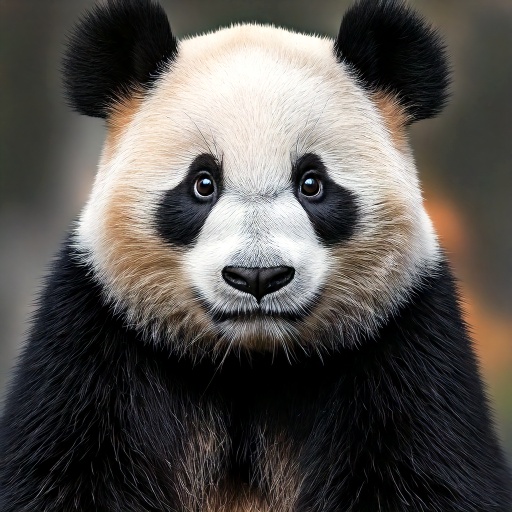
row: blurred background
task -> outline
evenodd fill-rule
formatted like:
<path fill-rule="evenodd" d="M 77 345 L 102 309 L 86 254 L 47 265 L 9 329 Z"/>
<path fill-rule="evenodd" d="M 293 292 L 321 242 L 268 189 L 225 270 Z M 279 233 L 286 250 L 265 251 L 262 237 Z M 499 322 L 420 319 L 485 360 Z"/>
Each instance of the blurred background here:
<path fill-rule="evenodd" d="M 454 72 L 452 101 L 440 118 L 415 124 L 410 134 L 424 188 L 425 202 L 459 278 L 467 316 L 495 410 L 501 435 L 512 461 L 512 17 L 512 0 L 410 0 L 445 36 Z M 66 37 L 84 9 L 95 3 L 91 0 L 0 0 L 0 326 L 0 395 L 5 388 L 9 370 L 23 340 L 45 270 L 72 220 L 76 218 L 90 190 L 105 131 L 103 121 L 74 115 L 65 105 L 60 78 L 60 63 Z M 179 37 L 217 28 L 235 21 L 257 21 L 285 26 L 302 31 L 335 36 L 349 0 L 160 0 L 167 10 L 174 33 Z"/>

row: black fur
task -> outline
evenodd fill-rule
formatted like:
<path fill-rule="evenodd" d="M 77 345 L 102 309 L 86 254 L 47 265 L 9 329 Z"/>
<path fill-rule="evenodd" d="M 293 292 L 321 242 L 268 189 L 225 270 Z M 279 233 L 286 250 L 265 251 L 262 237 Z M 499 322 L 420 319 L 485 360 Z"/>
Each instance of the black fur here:
<path fill-rule="evenodd" d="M 166 192 L 157 208 L 155 220 L 158 232 L 163 239 L 175 245 L 189 245 L 196 239 L 212 208 L 221 195 L 222 189 L 222 172 L 221 163 L 216 161 L 214 157 L 208 154 L 202 154 L 194 159 L 185 178 L 174 188 Z M 194 192 L 194 188 L 197 178 L 207 173 L 215 182 L 215 191 L 213 195 L 203 198 L 198 198 Z"/>
<path fill-rule="evenodd" d="M 70 105 L 81 114 L 103 118 L 108 117 L 113 105 L 127 96 L 148 88 L 177 56 L 177 42 L 171 31 L 166 15 L 161 6 L 151 0 L 107 0 L 104 4 L 99 5 L 85 15 L 70 38 L 68 50 L 64 60 L 64 81 Z"/>
<path fill-rule="evenodd" d="M 305 210 L 318 236 L 328 245 L 336 244 L 351 237 L 356 227 L 359 215 L 356 197 L 351 191 L 335 183 L 329 176 L 326 168 L 319 156 L 315 154 L 309 153 L 302 156 L 293 167 L 292 178 L 294 186 L 295 195 Z M 322 183 L 323 192 L 317 197 L 308 197 L 301 194 L 300 189 L 301 180 L 305 173 L 312 172 Z"/>
<path fill-rule="evenodd" d="M 334 47 L 335 54 L 338 60 L 349 65 L 366 88 L 372 92 L 381 91 L 395 96 L 406 111 L 409 123 L 434 116 L 440 112 L 446 103 L 449 80 L 449 72 L 443 44 L 437 33 L 420 17 L 400 0 L 360 0 L 347 11 L 343 19 Z"/>
<path fill-rule="evenodd" d="M 272 484 L 257 471 L 265 455 L 264 442 L 294 448 L 300 473 L 304 478 L 294 512 L 384 511 L 473 512 L 511 510 L 510 479 L 494 434 L 474 355 L 460 314 L 451 273 L 445 264 L 419 284 L 408 303 L 371 339 L 359 348 L 332 353 L 322 361 L 306 356 L 290 364 L 281 356 L 254 355 L 251 361 L 229 356 L 220 370 L 206 359 L 197 364 L 146 344 L 104 304 L 90 268 L 79 264 L 69 242 L 56 262 L 40 302 L 35 324 L 11 385 L 0 429 L 0 508 L 3 512 L 64 511 L 108 511 L 112 512 L 186 510 L 178 497 L 180 487 L 201 483 L 200 494 L 220 482 L 249 487 L 267 497 Z M 199 456 L 205 445 L 189 442 L 200 428 L 215 435 L 207 453 L 218 463 L 209 465 Z M 182 471 L 183 461 L 195 460 L 210 470 L 208 479 L 201 481 L 199 468 L 190 482 Z"/>

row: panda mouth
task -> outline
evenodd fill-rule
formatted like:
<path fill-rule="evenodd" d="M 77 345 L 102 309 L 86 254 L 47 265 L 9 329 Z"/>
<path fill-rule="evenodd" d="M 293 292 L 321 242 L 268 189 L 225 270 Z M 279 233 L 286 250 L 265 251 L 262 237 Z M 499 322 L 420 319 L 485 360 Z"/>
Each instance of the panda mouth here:
<path fill-rule="evenodd" d="M 260 305 L 258 308 L 249 310 L 245 309 L 229 310 L 220 310 L 212 305 L 202 297 L 197 294 L 196 298 L 212 321 L 216 323 L 231 322 L 259 322 L 271 320 L 293 322 L 300 321 L 307 317 L 311 314 L 316 302 L 315 300 L 310 300 L 307 304 L 301 305 L 300 311 L 277 311 L 270 309 L 262 309 Z"/>
<path fill-rule="evenodd" d="M 307 314 L 306 310 L 300 313 L 288 312 L 266 312 L 259 309 L 254 311 L 218 312 L 209 312 L 214 321 L 219 323 L 229 321 L 235 321 L 239 320 L 246 321 L 252 321 L 263 320 L 271 318 L 289 321 L 297 321 L 303 319 Z"/>

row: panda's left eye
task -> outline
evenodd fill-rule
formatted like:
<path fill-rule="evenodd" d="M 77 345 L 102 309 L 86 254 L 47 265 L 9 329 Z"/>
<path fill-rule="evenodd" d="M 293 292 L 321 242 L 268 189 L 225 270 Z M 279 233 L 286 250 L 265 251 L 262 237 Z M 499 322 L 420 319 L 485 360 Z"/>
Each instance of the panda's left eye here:
<path fill-rule="evenodd" d="M 197 178 L 195 182 L 195 186 L 194 189 L 197 196 L 201 198 L 205 198 L 212 195 L 215 191 L 215 186 L 213 178 L 209 175 L 203 175 Z"/>
<path fill-rule="evenodd" d="M 322 191 L 322 186 L 321 182 L 319 178 L 312 174 L 307 174 L 301 181 L 300 189 L 300 193 L 305 196 L 310 197 L 314 197 L 320 195 Z"/>

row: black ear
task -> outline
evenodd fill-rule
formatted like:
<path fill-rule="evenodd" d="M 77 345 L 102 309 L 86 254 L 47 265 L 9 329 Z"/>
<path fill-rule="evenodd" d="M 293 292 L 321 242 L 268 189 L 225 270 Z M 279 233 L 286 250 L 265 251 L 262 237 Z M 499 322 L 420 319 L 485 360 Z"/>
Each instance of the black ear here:
<path fill-rule="evenodd" d="M 334 46 L 335 55 L 339 61 L 348 64 L 353 70 L 365 88 L 372 92 L 382 92 L 393 95 L 404 109 L 409 123 L 434 116 L 442 110 L 448 97 L 449 73 L 444 46 L 438 34 L 419 16 L 400 0 L 360 0 L 347 11 L 342 21 L 339 33 Z"/>
<path fill-rule="evenodd" d="M 78 24 L 70 38 L 63 65 L 65 87 L 71 106 L 80 113 L 96 117 L 106 118 L 114 104 L 135 91 L 140 91 L 148 88 L 166 68 L 166 64 L 175 58 L 177 51 L 177 42 L 171 31 L 167 17 L 161 6 L 150 0 L 107 0 L 102 4 L 97 6 L 87 13 Z"/>

